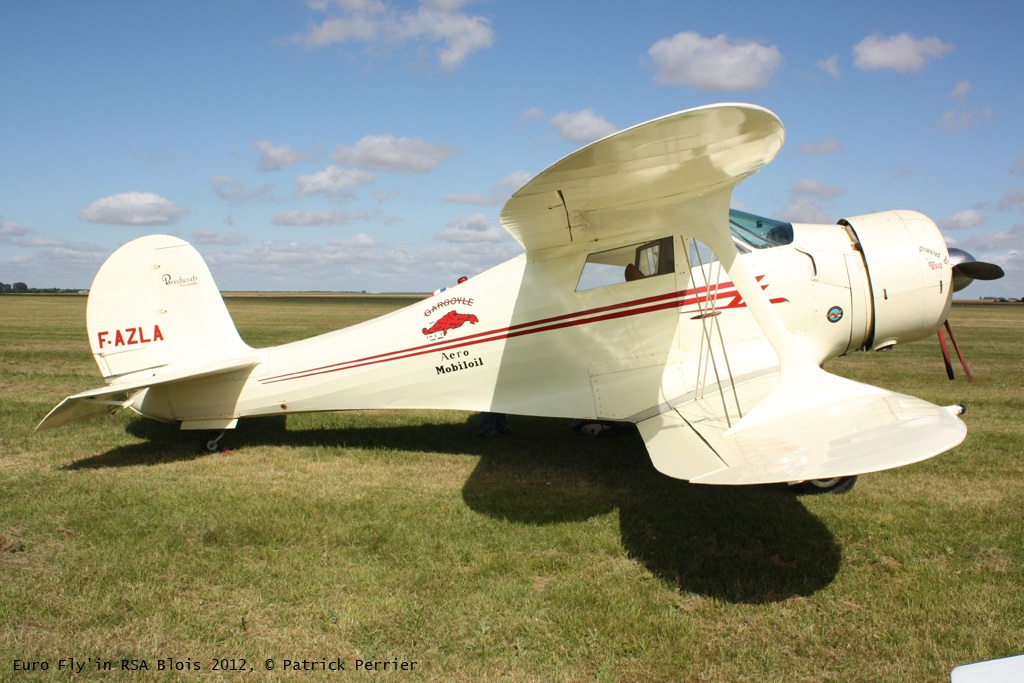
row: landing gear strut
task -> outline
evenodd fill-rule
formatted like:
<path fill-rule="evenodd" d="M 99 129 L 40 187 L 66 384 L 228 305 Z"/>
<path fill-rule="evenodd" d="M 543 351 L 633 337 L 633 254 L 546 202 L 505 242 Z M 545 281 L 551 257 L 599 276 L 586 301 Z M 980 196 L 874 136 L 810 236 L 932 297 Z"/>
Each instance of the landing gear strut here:
<path fill-rule="evenodd" d="M 847 493 L 853 488 L 857 481 L 858 476 L 846 476 L 827 479 L 811 480 L 801 482 L 791 485 L 793 490 L 799 494 L 813 495 L 826 493 L 839 494 Z"/>

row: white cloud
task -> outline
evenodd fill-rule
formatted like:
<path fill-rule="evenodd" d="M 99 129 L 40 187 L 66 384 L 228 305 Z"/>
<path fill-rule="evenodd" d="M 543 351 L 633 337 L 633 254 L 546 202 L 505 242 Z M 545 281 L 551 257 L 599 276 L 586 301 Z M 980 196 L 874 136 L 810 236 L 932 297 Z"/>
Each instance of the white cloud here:
<path fill-rule="evenodd" d="M 817 224 L 834 224 L 837 220 L 810 198 L 794 198 L 782 210 L 774 214 L 772 217 L 789 222 Z"/>
<path fill-rule="evenodd" d="M 205 229 L 201 229 L 194 232 L 192 236 L 192 240 L 195 244 L 204 245 L 223 245 L 232 246 L 241 244 L 245 241 L 243 237 L 237 234 L 226 234 L 218 233 L 212 230 Z"/>
<path fill-rule="evenodd" d="M 886 36 L 876 33 L 865 38 L 853 47 L 854 65 L 865 71 L 873 71 L 889 69 L 905 75 L 919 73 L 929 61 L 940 58 L 954 49 L 952 44 L 943 42 L 937 37 L 918 39 L 905 32 L 898 35 Z"/>
<path fill-rule="evenodd" d="M 846 147 L 836 140 L 831 138 L 827 138 L 815 143 L 804 143 L 799 148 L 800 153 L 815 155 L 824 155 L 845 152 Z"/>
<path fill-rule="evenodd" d="M 304 155 L 294 150 L 287 144 L 275 145 L 268 140 L 262 139 L 251 144 L 261 153 L 257 166 L 259 171 L 277 171 L 293 165 L 303 159 Z"/>
<path fill-rule="evenodd" d="M 309 49 L 322 48 L 333 44 L 360 43 L 372 48 L 411 45 L 420 49 L 432 49 L 440 69 L 445 72 L 450 72 L 461 66 L 474 52 L 492 47 L 495 39 L 495 33 L 488 18 L 466 14 L 461 11 L 466 0 L 421 0 L 415 11 L 394 7 L 389 3 L 372 0 L 344 0 L 336 2 L 317 0 L 307 4 L 315 10 L 332 14 L 304 33 L 293 35 L 284 42 L 299 44 Z"/>
<path fill-rule="evenodd" d="M 339 146 L 332 158 L 336 162 L 364 168 L 401 174 L 416 174 L 429 172 L 448 159 L 452 153 L 451 149 L 444 145 L 433 145 L 419 138 L 397 137 L 391 135 L 365 136 L 353 146 Z"/>
<path fill-rule="evenodd" d="M 15 237 L 22 237 L 31 233 L 32 231 L 18 223 L 14 221 L 6 220 L 0 215 L 0 243 L 8 242 Z"/>
<path fill-rule="evenodd" d="M 1016 159 L 1011 169 L 1011 174 L 1024 175 L 1024 154 Z"/>
<path fill-rule="evenodd" d="M 993 114 L 990 108 L 985 107 L 966 111 L 948 110 L 943 115 L 935 124 L 942 132 L 952 132 L 970 129 L 985 122 L 989 121 L 993 118 Z"/>
<path fill-rule="evenodd" d="M 766 88 L 782 62 L 782 55 L 777 47 L 748 40 L 734 40 L 723 34 L 710 39 L 693 32 L 682 32 L 653 44 L 648 52 L 657 70 L 655 77 L 657 82 L 667 85 L 686 85 L 702 91 L 754 90 Z"/>
<path fill-rule="evenodd" d="M 592 142 L 618 131 L 616 126 L 601 116 L 596 114 L 591 108 L 576 112 L 561 112 L 552 117 L 551 124 L 561 137 L 576 144 L 584 144 Z"/>
<path fill-rule="evenodd" d="M 999 205 L 1000 210 L 1016 208 L 1024 214 L 1024 188 L 1009 188 L 1002 193 Z"/>
<path fill-rule="evenodd" d="M 377 177 L 373 174 L 362 170 L 341 168 L 332 164 L 323 170 L 313 174 L 300 176 L 296 180 L 293 187 L 294 193 L 300 197 L 321 193 L 332 199 L 343 199 L 351 196 L 353 187 L 373 183 Z"/>
<path fill-rule="evenodd" d="M 232 205 L 237 205 L 256 200 L 271 200 L 270 194 L 274 188 L 274 184 L 266 184 L 251 188 L 246 186 L 244 182 L 236 178 L 221 176 L 211 178 L 210 183 L 218 197 Z"/>
<path fill-rule="evenodd" d="M 480 214 L 476 214 L 452 220 L 441 233 L 435 234 L 435 239 L 446 242 L 457 243 L 500 242 L 509 237 L 507 232 L 495 226 L 484 216 Z"/>
<path fill-rule="evenodd" d="M 368 215 L 361 213 L 354 214 L 343 210 L 329 211 L 310 211 L 294 210 L 276 214 L 272 219 L 273 225 L 290 226 L 299 226 L 304 227 L 329 225 L 334 226 L 341 226 L 350 224 L 356 220 L 366 219 Z"/>
<path fill-rule="evenodd" d="M 808 196 L 823 199 L 831 199 L 844 194 L 845 190 L 841 187 L 829 185 L 819 180 L 805 177 L 793 181 L 790 186 L 789 191 L 791 194 Z"/>
<path fill-rule="evenodd" d="M 529 121 L 540 120 L 544 118 L 544 114 L 541 109 L 534 107 L 535 108 L 530 108 L 522 112 L 520 116 L 520 121 L 524 123 Z"/>
<path fill-rule="evenodd" d="M 518 171 L 504 178 L 491 188 L 489 194 L 461 193 L 449 193 L 444 196 L 443 201 L 450 203 L 484 206 L 491 206 L 500 205 L 507 201 L 511 195 L 527 183 L 534 176 L 524 171 Z"/>
<path fill-rule="evenodd" d="M 938 222 L 938 226 L 943 230 L 947 229 L 952 230 L 967 229 L 979 226 L 987 221 L 988 218 L 975 209 L 967 209 L 956 213 L 948 218 Z"/>
<path fill-rule="evenodd" d="M 833 78 L 838 79 L 841 74 L 838 59 L 838 55 L 833 55 L 826 59 L 818 60 L 815 65 L 822 71 Z"/>
<path fill-rule="evenodd" d="M 372 193 L 372 197 L 379 203 L 383 204 L 399 196 L 400 191 L 396 189 L 388 191 L 376 191 Z"/>
<path fill-rule="evenodd" d="M 948 98 L 961 102 L 965 102 L 971 89 L 970 81 L 960 81 L 955 84 L 953 89 L 948 96 Z"/>
<path fill-rule="evenodd" d="M 141 226 L 169 225 L 176 222 L 189 211 L 154 193 L 142 192 L 127 192 L 113 195 L 96 200 L 78 212 L 78 217 L 82 220 L 92 223 Z"/>
<path fill-rule="evenodd" d="M 988 252 L 1010 250 L 1024 250 L 1024 225 L 1019 224 L 1007 230 L 973 236 L 963 241 L 962 246 L 965 250 L 976 250 L 980 252 Z M 985 260 L 976 255 L 981 260 Z"/>

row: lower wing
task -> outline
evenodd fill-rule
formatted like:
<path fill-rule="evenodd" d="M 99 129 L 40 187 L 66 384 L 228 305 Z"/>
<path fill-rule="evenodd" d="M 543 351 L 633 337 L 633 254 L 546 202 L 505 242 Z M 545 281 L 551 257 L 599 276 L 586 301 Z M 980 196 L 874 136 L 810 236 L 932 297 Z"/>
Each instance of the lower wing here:
<path fill-rule="evenodd" d="M 673 408 L 638 424 L 655 467 L 664 474 L 696 483 L 734 485 L 792 482 L 863 474 L 917 462 L 952 449 L 964 440 L 967 428 L 958 417 L 961 406 L 941 407 L 923 400 L 840 378 L 820 370 L 798 380 L 780 381 L 778 370 L 736 385 L 735 392 L 745 398 L 763 397 L 748 414 L 732 425 L 722 406 L 728 403 L 718 392 Z"/>

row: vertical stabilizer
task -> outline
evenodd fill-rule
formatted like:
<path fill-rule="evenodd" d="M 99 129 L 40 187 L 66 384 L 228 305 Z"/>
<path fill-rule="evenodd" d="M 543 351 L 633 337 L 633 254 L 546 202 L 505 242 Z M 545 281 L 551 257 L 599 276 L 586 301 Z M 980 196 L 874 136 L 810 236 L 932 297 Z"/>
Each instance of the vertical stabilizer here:
<path fill-rule="evenodd" d="M 249 350 L 238 334 L 208 268 L 199 253 L 187 242 L 173 236 L 153 235 L 134 240 L 122 246 L 108 258 L 95 277 L 89 296 L 87 312 L 87 324 L 91 348 L 101 372 L 108 383 L 131 373 L 168 367 L 175 363 L 191 364 L 203 360 L 211 360 Z"/>

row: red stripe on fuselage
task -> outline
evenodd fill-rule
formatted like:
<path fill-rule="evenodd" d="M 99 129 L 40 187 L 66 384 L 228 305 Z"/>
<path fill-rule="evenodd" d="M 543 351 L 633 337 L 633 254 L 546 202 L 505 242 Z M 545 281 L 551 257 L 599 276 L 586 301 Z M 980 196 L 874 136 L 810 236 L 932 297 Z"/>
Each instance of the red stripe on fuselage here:
<path fill-rule="evenodd" d="M 543 332 L 648 313 L 721 299 L 731 299 L 725 308 L 745 307 L 740 296 L 731 281 L 720 285 L 700 287 L 694 289 L 674 292 L 552 317 L 461 337 L 360 358 L 260 379 L 261 383 L 268 384 L 320 375 L 469 346 Z M 772 299 L 771 303 L 782 303 L 787 299 Z M 708 296 L 699 296 L 708 292 L 712 293 Z M 756 280 L 760 280 L 765 276 L 758 276 Z"/>

